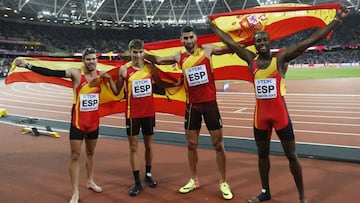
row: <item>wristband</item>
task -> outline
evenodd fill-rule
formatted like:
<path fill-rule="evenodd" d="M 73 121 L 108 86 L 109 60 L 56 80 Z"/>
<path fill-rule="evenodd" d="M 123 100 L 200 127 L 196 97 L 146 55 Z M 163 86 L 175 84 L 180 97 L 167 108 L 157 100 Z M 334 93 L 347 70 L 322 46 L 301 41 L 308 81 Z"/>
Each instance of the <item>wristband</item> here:
<path fill-rule="evenodd" d="M 339 18 L 337 15 L 334 17 L 334 21 L 339 21 L 337 22 L 342 23 L 342 20 L 340 19 Z"/>
<path fill-rule="evenodd" d="M 25 65 L 25 68 L 31 70 L 32 69 L 32 65 L 28 63 Z"/>

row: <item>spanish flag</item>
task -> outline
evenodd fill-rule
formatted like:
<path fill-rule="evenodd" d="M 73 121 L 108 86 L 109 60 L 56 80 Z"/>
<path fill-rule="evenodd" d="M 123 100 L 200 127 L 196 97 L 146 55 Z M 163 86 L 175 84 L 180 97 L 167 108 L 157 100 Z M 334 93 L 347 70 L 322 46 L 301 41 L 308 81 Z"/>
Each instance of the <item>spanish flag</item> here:
<path fill-rule="evenodd" d="M 301 4 L 280 4 L 269 6 L 263 6 L 214 15 L 209 18 L 221 29 L 230 34 L 233 39 L 253 50 L 254 33 L 260 30 L 264 30 L 270 33 L 271 40 L 276 40 L 306 29 L 325 26 L 333 20 L 341 3 L 331 3 L 312 6 Z M 219 56 L 212 56 L 212 65 L 216 80 L 243 80 L 251 82 L 252 78 L 248 70 L 247 64 L 234 54 L 227 54 Z M 175 87 L 155 92 L 155 100 L 156 111 L 178 115 L 183 115 L 185 111 L 186 94 L 184 87 Z M 64 78 L 58 78 L 42 76 L 23 68 L 17 68 L 14 63 L 5 82 L 7 84 L 15 82 L 40 82 L 51 83 L 61 85 L 68 87 L 72 87 L 71 80 Z M 119 96 L 114 96 L 111 91 L 108 83 L 105 82 L 100 97 L 100 112 L 101 116 L 124 112 L 125 108 L 123 90 Z M 57 58 L 46 58 L 24 57 L 26 61 L 34 65 L 59 70 L 74 67 L 79 69 L 82 65 L 81 59 Z M 168 56 L 173 54 L 177 51 L 185 51 L 179 39 L 147 43 L 145 45 L 146 51 L 153 55 L 162 56 Z M 182 75 L 181 69 L 176 64 L 165 66 L 158 66 L 159 76 L 163 79 L 170 82 L 177 82 L 178 78 Z M 98 60 L 98 70 L 108 72 L 116 81 L 119 67 L 127 62 L 123 60 Z M 198 36 L 198 45 L 206 44 L 223 45 L 215 34 L 206 35 Z"/>

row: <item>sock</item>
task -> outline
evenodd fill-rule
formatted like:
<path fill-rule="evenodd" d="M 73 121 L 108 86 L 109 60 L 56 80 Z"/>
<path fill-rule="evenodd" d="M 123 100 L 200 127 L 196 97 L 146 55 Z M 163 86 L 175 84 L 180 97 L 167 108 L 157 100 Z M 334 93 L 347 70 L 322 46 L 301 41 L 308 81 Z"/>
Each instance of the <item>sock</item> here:
<path fill-rule="evenodd" d="M 140 181 L 139 170 L 135 170 L 137 171 L 133 171 L 133 174 L 135 182 L 136 185 L 140 185 Z"/>
<path fill-rule="evenodd" d="M 151 165 L 146 165 L 146 175 L 151 177 Z"/>
<path fill-rule="evenodd" d="M 266 188 L 262 188 L 261 192 L 264 193 L 269 193 L 270 191 L 269 192 L 269 187 L 264 187 Z"/>

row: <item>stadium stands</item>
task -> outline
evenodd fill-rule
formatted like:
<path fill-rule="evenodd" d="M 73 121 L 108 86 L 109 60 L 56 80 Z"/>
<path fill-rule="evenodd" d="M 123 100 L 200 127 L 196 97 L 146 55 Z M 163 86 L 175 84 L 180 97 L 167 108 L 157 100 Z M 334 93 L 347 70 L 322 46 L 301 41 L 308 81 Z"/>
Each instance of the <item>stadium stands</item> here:
<path fill-rule="evenodd" d="M 64 26 L 45 23 L 41 24 L 0 20 L 0 27 L 3 27 L 0 31 L 0 58 L 11 58 L 20 55 L 46 55 L 46 53 L 66 53 L 70 54 L 79 52 L 85 47 L 95 47 L 99 52 L 106 53 L 110 51 L 117 53 L 122 53 L 126 51 L 128 42 L 134 38 L 144 39 L 145 42 L 150 42 L 178 38 L 180 31 L 180 27 L 167 27 L 162 29 L 156 28 L 136 28 L 130 29 L 112 28 L 101 28 L 94 30 L 74 25 L 68 25 Z M 359 47 L 360 41 L 360 13 L 356 12 L 349 16 L 336 30 L 330 40 L 326 41 L 324 40 L 317 44 L 326 46 L 323 50 L 308 51 L 291 63 L 311 63 L 360 62 L 360 51 Z M 273 42 L 272 48 L 276 48 L 287 47 L 300 41 L 314 32 L 313 30 L 307 30 Z M 211 33 L 210 29 L 198 29 L 199 35 Z"/>

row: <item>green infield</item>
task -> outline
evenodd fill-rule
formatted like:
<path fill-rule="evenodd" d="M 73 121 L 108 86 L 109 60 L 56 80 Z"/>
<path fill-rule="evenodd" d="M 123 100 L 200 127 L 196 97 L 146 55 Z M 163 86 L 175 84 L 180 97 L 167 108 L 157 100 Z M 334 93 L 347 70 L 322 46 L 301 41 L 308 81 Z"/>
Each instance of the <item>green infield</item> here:
<path fill-rule="evenodd" d="M 319 68 L 289 68 L 286 77 L 287 80 L 292 79 L 314 79 L 333 78 L 343 78 L 356 77 L 360 77 L 360 67 L 343 67 L 339 68 L 329 67 L 323 67 Z"/>

